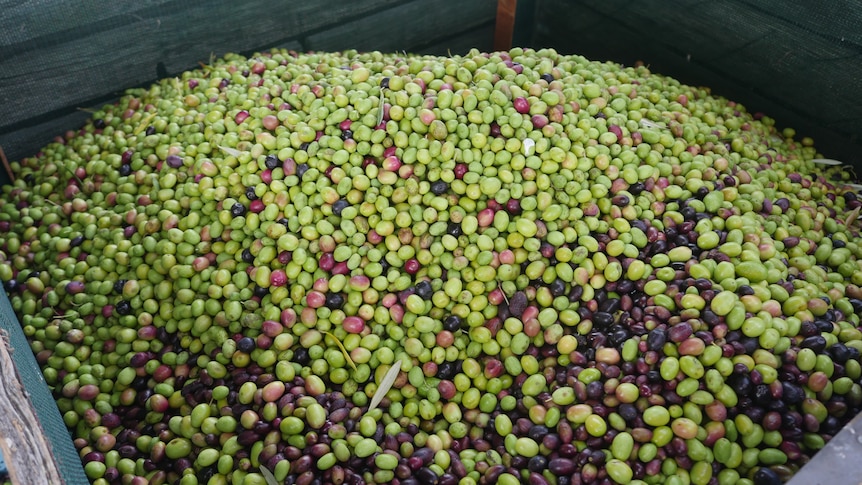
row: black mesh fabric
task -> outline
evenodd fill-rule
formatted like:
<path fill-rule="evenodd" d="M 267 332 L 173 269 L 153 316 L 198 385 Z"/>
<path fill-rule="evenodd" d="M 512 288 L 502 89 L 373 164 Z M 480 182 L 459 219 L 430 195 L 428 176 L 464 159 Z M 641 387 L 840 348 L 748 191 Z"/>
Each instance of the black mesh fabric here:
<path fill-rule="evenodd" d="M 524 38 L 534 47 L 553 47 L 562 53 L 582 55 L 592 60 L 608 60 L 629 65 L 641 60 L 654 72 L 673 77 L 686 84 L 711 87 L 712 93 L 741 103 L 752 112 L 762 112 L 775 119 L 777 126 L 795 128 L 798 137 L 811 136 L 822 155 L 853 165 L 857 174 L 862 174 L 862 76 L 862 2 L 856 0 L 820 1 L 796 0 L 737 0 L 664 2 L 659 0 L 590 2 L 573 0 L 533 0 L 532 24 L 518 26 L 530 31 Z"/>

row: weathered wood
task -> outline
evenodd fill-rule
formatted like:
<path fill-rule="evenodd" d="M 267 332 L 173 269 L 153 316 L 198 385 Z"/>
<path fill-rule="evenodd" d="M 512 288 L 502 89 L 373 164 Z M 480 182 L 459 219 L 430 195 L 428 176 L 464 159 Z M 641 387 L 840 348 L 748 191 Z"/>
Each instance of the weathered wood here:
<path fill-rule="evenodd" d="M 63 483 L 58 467 L 29 398 L 21 382 L 10 355 L 5 331 L 0 337 L 0 406 L 4 411 L 4 418 L 0 420 L 0 447 L 13 483 L 17 485 L 26 485 L 59 484 Z"/>
<path fill-rule="evenodd" d="M 497 9 L 494 46 L 495 50 L 507 50 L 511 48 L 515 23 L 515 18 L 517 7 L 517 0 L 498 0 Z"/>
<path fill-rule="evenodd" d="M 11 349 L 11 356 L 15 371 L 20 376 L 19 383 L 24 386 L 25 393 L 21 400 L 29 401 L 39 422 L 35 424 L 31 421 L 24 421 L 23 425 L 34 425 L 33 432 L 40 434 L 50 447 L 50 455 L 57 464 L 62 482 L 54 480 L 34 481 L 42 484 L 64 483 L 68 485 L 86 485 L 90 483 L 85 474 L 78 453 L 73 445 L 70 433 L 63 420 L 53 396 L 43 376 L 5 292 L 0 290 L 0 346 Z M 10 437 L 12 443 L 5 443 L 19 453 L 30 448 L 25 442 L 18 440 L 17 436 L 10 436 L 0 431 L 0 441 Z M 0 374 L 6 379 L 13 375 L 7 365 L 0 369 Z M 26 474 L 39 468 L 18 468 Z M 3 385 L 4 390 L 14 388 Z M 13 462 L 7 458 L 6 463 Z M 0 423 L 6 424 L 3 418 Z"/>
<path fill-rule="evenodd" d="M 419 45 L 427 45 L 454 33 L 467 31 L 494 19 L 496 8 L 495 0 L 464 0 L 457 2 L 446 0 L 414 0 L 394 8 L 382 11 L 342 25 L 313 34 L 306 39 L 305 45 L 309 50 L 330 51 L 353 49 L 364 51 L 376 50 L 381 51 L 408 51 Z"/>

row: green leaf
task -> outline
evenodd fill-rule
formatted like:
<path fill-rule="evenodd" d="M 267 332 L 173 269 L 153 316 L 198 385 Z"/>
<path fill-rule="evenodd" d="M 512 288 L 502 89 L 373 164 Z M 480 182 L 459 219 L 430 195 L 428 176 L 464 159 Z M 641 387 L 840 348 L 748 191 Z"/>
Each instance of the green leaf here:
<path fill-rule="evenodd" d="M 399 360 L 388 370 L 373 397 L 369 406 L 368 412 L 373 411 L 391 388 L 401 369 L 402 360 Z"/>
<path fill-rule="evenodd" d="M 325 330 L 324 334 L 329 337 L 336 342 L 337 345 L 340 349 L 347 362 L 354 371 L 357 371 L 357 368 L 355 364 L 352 360 L 348 352 L 339 339 L 333 334 Z"/>
<path fill-rule="evenodd" d="M 259 468 L 267 483 L 267 485 L 279 485 L 273 473 L 268 470 L 265 466 L 261 465 Z"/>

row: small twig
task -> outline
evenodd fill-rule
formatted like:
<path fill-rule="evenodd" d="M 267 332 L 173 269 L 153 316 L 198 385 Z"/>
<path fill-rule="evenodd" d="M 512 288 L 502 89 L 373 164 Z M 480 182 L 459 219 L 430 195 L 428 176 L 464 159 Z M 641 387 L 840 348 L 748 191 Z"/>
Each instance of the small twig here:
<path fill-rule="evenodd" d="M 82 187 L 84 185 L 83 180 L 79 177 L 77 175 L 74 170 L 73 170 L 65 164 L 62 164 L 63 169 L 67 171 L 71 176 L 75 178 Z"/>
<path fill-rule="evenodd" d="M 236 157 L 239 157 L 242 153 L 242 152 L 236 149 L 219 145 L 217 147 L 229 155 Z"/>
<path fill-rule="evenodd" d="M 137 135 L 144 131 L 148 127 L 150 122 L 156 115 L 156 113 L 149 113 L 146 117 L 145 116 L 134 130 L 133 134 Z"/>
<path fill-rule="evenodd" d="M 510 304 L 508 298 L 502 288 L 502 286 L 500 282 L 498 280 L 498 289 L 500 289 L 502 295 L 507 305 L 509 305 Z"/>
<path fill-rule="evenodd" d="M 329 337 L 336 342 L 337 345 L 340 349 L 347 362 L 354 371 L 357 371 L 357 367 L 350 356 L 348 352 L 340 340 L 333 334 L 325 330 L 324 334 Z"/>

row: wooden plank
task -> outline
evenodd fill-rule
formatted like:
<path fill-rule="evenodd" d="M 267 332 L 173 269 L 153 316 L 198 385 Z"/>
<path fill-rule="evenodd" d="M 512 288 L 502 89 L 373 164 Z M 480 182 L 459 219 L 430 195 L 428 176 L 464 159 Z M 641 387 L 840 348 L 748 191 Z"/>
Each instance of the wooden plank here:
<path fill-rule="evenodd" d="M 494 47 L 498 51 L 511 49 L 515 23 L 515 17 L 517 6 L 517 0 L 498 0 L 497 8 Z"/>
<path fill-rule="evenodd" d="M 309 50 L 334 51 L 347 49 L 388 51 L 410 50 L 416 46 L 426 45 L 453 33 L 464 32 L 495 18 L 496 5 L 495 0 L 467 0 L 456 2 L 445 0 L 416 0 L 339 26 L 313 34 L 306 39 L 305 45 Z"/>
<path fill-rule="evenodd" d="M 22 53 L 5 51 L 0 58 L 0 129 L 47 112 L 76 105 L 194 67 L 199 60 L 207 61 L 211 54 L 220 56 L 228 52 L 251 52 L 291 40 L 298 40 L 302 35 L 334 25 L 346 18 L 355 18 L 400 3 L 396 0 L 332 0 L 323 8 L 315 2 L 287 1 L 275 8 L 268 2 L 258 0 L 243 2 L 181 2 L 137 11 L 135 21 L 112 25 L 107 18 L 104 30 L 44 46 L 32 52 Z"/>
<path fill-rule="evenodd" d="M 38 422 L 16 420 L 18 425 L 32 425 L 30 432 L 39 434 L 49 447 L 49 454 L 57 464 L 62 482 L 52 479 L 37 480 L 42 474 L 41 465 L 17 469 L 26 474 L 32 473 L 35 478 L 34 482 L 18 482 L 13 478 L 13 483 L 35 483 L 44 484 L 65 483 L 65 485 L 86 485 L 90 483 L 85 474 L 79 455 L 72 442 L 71 435 L 62 418 L 53 395 L 49 389 L 19 322 L 4 291 L 0 291 L 0 346 L 10 349 L 14 370 L 5 365 L 0 372 L 3 378 L 12 379 L 17 371 L 19 385 L 24 387 L 23 395 L 18 398 L 23 404 L 25 401 L 31 404 Z M 12 448 L 18 453 L 25 453 L 33 447 L 18 440 L 18 435 L 12 436 L 0 431 L 0 440 Z M 5 384 L 0 384 L 4 392 L 12 392 L 15 388 Z M 3 449 L 7 464 L 11 462 L 11 453 Z M 0 424 L 7 426 L 16 424 L 0 419 Z M 12 439 L 12 443 L 6 442 L 7 438 Z"/>
<path fill-rule="evenodd" d="M 4 419 L 0 419 L 0 449 L 7 464 L 12 482 L 18 485 L 38 485 L 52 483 L 63 484 L 58 467 L 31 403 L 23 387 L 10 355 L 8 339 L 4 332 L 0 339 L 0 404 L 5 414 Z"/>

